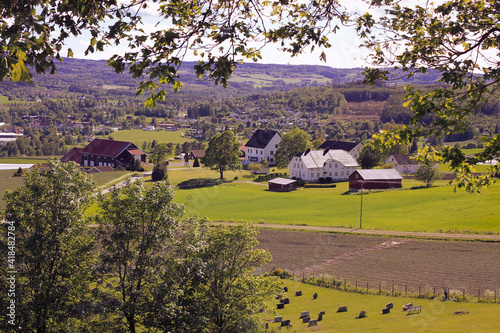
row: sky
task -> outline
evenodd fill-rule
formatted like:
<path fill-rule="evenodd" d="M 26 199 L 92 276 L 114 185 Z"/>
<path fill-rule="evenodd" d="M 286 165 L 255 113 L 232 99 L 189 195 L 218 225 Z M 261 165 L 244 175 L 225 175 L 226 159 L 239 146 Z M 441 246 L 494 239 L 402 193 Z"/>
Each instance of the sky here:
<path fill-rule="evenodd" d="M 262 58 L 258 63 L 277 64 L 304 65 L 322 65 L 337 68 L 345 68 L 366 67 L 370 65 L 368 61 L 369 55 L 369 51 L 361 47 L 361 40 L 356 34 L 354 27 L 341 26 L 337 33 L 328 35 L 332 47 L 327 49 L 317 50 L 312 53 L 308 50 L 296 57 L 292 57 L 288 54 L 278 50 L 277 46 L 273 44 L 268 44 L 261 50 Z M 70 40 L 67 44 L 74 52 L 74 58 L 100 60 L 109 58 L 116 53 L 122 54 L 128 50 L 125 45 L 108 47 L 102 52 L 95 53 L 85 56 L 84 52 L 88 42 L 88 36 L 84 35 L 82 37 Z M 368 11 L 373 14 L 378 14 L 362 0 L 341 1 L 341 4 L 344 5 L 349 13 L 364 13 Z M 156 22 L 155 13 L 158 5 L 153 3 L 143 14 L 146 30 L 153 29 Z M 424 0 L 403 0 L 405 3 L 414 4 L 425 2 Z M 320 55 L 323 50 L 326 55 L 326 62 L 320 60 Z M 185 61 L 194 61 L 198 59 L 191 56 L 187 56 Z M 383 12 L 379 9 L 379 13 Z"/>

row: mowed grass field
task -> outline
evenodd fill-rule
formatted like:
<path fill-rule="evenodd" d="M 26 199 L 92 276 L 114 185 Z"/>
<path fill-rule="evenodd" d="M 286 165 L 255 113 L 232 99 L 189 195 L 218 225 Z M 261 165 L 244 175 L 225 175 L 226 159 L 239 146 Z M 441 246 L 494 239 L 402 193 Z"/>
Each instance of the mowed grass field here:
<path fill-rule="evenodd" d="M 285 305 L 284 309 L 276 309 L 275 301 L 269 303 L 271 310 L 259 315 L 262 320 L 269 323 L 270 331 L 278 332 L 280 324 L 271 322 L 275 316 L 283 316 L 283 320 L 290 319 L 293 327 L 286 332 L 371 332 L 375 331 L 386 332 L 499 332 L 498 319 L 500 315 L 500 304 L 464 303 L 457 302 L 423 299 L 358 294 L 317 287 L 290 280 L 283 280 L 284 284 L 288 289 L 288 293 L 281 294 L 290 299 L 290 304 Z M 320 311 L 326 311 L 322 321 L 318 322 L 318 327 L 309 327 L 299 318 L 302 311 L 308 311 L 312 319 L 317 319 Z M 409 315 L 402 311 L 402 306 L 411 302 L 415 305 L 422 305 L 422 312 L 417 314 Z M 392 302 L 394 307 L 389 314 L 382 315 L 382 308 Z M 336 313 L 339 306 L 347 306 L 348 312 Z M 361 319 L 355 319 L 363 309 L 366 313 L 366 317 Z M 294 296 L 297 290 L 303 291 L 303 296 Z M 313 301 L 312 294 L 318 293 L 318 298 Z"/>
<path fill-rule="evenodd" d="M 284 193 L 267 191 L 267 183 L 262 183 L 266 186 L 249 183 L 236 182 L 213 187 L 185 190 L 176 189 L 176 197 L 178 202 L 187 202 L 187 214 L 205 216 L 214 221 L 240 221 L 256 223 L 273 223 L 293 225 L 306 225 L 353 228 L 359 227 L 361 195 L 357 194 L 347 194 L 348 182 L 338 183 L 336 188 L 310 188 Z M 380 230 L 475 233 L 499 234 L 500 230 L 500 184 L 496 184 L 489 188 L 483 190 L 482 194 L 470 194 L 460 189 L 455 192 L 453 186 L 445 185 L 445 181 L 438 182 L 441 186 L 427 188 L 409 189 L 413 186 L 419 186 L 423 183 L 404 179 L 404 189 L 365 193 L 363 197 L 363 214 L 362 225 L 363 229 Z M 172 170 L 169 174 L 170 179 L 177 180 L 181 175 L 186 176 L 189 172 L 180 170 Z M 196 172 L 191 171 L 191 178 L 197 178 Z"/>
<path fill-rule="evenodd" d="M 181 144 L 189 140 L 189 138 L 185 138 L 182 132 L 178 131 L 172 132 L 174 131 L 144 131 L 135 129 L 133 130 L 123 130 L 114 132 L 110 134 L 115 140 L 122 141 L 130 141 L 141 147 L 144 141 L 151 141 L 155 140 L 159 143 L 168 143 L 170 142 L 175 144 L 179 143 Z"/>

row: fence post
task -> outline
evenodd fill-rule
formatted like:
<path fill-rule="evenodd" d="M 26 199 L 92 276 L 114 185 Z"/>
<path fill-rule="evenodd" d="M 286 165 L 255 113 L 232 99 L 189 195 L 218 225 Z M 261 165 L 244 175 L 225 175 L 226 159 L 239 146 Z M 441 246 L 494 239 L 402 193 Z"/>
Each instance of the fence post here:
<path fill-rule="evenodd" d="M 395 286 L 393 283 L 392 288 L 392 296 L 394 296 L 394 290 Z"/>
<path fill-rule="evenodd" d="M 463 288 L 463 301 L 465 301 L 465 288 Z"/>
<path fill-rule="evenodd" d="M 346 280 L 344 277 L 344 290 L 346 290 Z"/>
<path fill-rule="evenodd" d="M 381 294 L 381 283 L 379 283 L 379 294 Z"/>
<path fill-rule="evenodd" d="M 358 282 L 356 279 L 355 284 L 355 291 L 357 291 L 357 288 Z"/>
<path fill-rule="evenodd" d="M 436 295 L 436 287 L 434 287 L 433 296 L 434 299 Z"/>
<path fill-rule="evenodd" d="M 421 298 L 421 286 L 419 286 L 419 298 Z"/>
<path fill-rule="evenodd" d="M 478 304 L 480 301 L 480 288 L 478 291 Z"/>
<path fill-rule="evenodd" d="M 369 294 L 369 284 L 367 281 L 366 293 Z"/>
<path fill-rule="evenodd" d="M 405 285 L 405 297 L 407 297 L 407 285 Z"/>
<path fill-rule="evenodd" d="M 494 303 L 496 303 L 497 297 L 497 289 L 495 289 L 495 294 Z"/>

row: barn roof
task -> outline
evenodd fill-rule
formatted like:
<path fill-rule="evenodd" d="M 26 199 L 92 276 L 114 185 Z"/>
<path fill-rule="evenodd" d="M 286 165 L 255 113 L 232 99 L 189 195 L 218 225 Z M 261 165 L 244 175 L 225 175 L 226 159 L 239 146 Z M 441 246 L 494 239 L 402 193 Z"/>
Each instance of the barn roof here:
<path fill-rule="evenodd" d="M 81 152 L 82 148 L 79 148 L 75 147 L 70 150 L 61 158 L 61 162 L 68 162 L 72 161 L 78 164 L 81 164 Z"/>
<path fill-rule="evenodd" d="M 357 173 L 365 180 L 392 180 L 399 179 L 397 180 L 403 179 L 403 178 L 399 172 L 395 169 L 359 169 L 361 170 L 356 170 L 353 174 Z"/>
<path fill-rule="evenodd" d="M 272 130 L 256 130 L 245 146 L 248 147 L 263 149 L 264 148 L 268 145 L 272 138 L 277 134 L 279 135 L 280 134 L 276 131 Z"/>
<path fill-rule="evenodd" d="M 278 177 L 268 181 L 268 183 L 283 185 L 287 185 L 292 184 L 296 182 L 296 180 L 283 178 Z"/>
<path fill-rule="evenodd" d="M 191 152 L 194 157 L 201 158 L 205 157 L 205 150 L 191 150 Z"/>
<path fill-rule="evenodd" d="M 333 149 L 331 150 L 339 149 L 347 151 L 350 151 L 356 147 L 359 143 L 331 140 L 327 140 L 321 144 L 318 148 L 319 149 Z"/>
<path fill-rule="evenodd" d="M 119 141 L 113 140 L 95 139 L 87 145 L 81 152 L 82 153 L 99 155 L 103 156 L 107 156 L 116 157 L 125 150 L 130 148 L 132 150 L 139 150 L 143 154 L 144 154 L 134 143 L 130 142 Z"/>
<path fill-rule="evenodd" d="M 304 163 L 308 169 L 319 168 L 323 168 L 326 163 L 335 162 L 339 162 L 345 167 L 358 167 L 359 165 L 353 157 L 348 153 L 344 150 L 336 149 L 338 150 L 308 150 L 303 153 L 295 156 L 301 158 Z"/>

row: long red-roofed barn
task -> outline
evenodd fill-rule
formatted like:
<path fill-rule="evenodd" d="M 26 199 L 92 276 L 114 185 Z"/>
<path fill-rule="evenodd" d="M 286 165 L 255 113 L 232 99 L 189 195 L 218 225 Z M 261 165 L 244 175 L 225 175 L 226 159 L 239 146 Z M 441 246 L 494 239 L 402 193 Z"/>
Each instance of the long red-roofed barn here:
<path fill-rule="evenodd" d="M 64 162 L 73 161 L 85 167 L 97 167 L 108 166 L 114 168 L 122 166 L 129 170 L 134 159 L 145 163 L 147 155 L 138 147 L 134 143 L 130 142 L 110 140 L 100 139 L 95 139 L 82 149 L 73 149 L 60 159 Z"/>
<path fill-rule="evenodd" d="M 349 177 L 349 191 L 358 191 L 362 189 L 377 189 L 400 188 L 402 187 L 402 180 L 403 178 L 399 172 L 395 169 L 361 169 L 353 172 Z"/>

